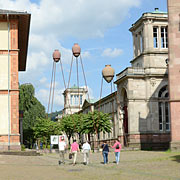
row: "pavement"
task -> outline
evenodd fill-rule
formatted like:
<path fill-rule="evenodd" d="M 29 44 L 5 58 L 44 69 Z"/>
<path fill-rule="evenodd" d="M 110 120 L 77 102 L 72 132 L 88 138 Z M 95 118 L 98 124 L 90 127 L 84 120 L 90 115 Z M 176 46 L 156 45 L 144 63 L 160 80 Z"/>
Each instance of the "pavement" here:
<path fill-rule="evenodd" d="M 51 153 L 45 154 L 41 156 L 28 156 L 6 155 L 0 155 L 0 180 L 72 180 L 137 180 L 180 180 L 180 152 L 175 152 L 139 151 L 122 151 L 120 157 L 120 163 L 117 165 L 115 162 L 115 157 L 113 152 L 109 152 L 109 163 L 106 165 L 103 164 L 103 158 L 101 153 L 90 153 L 90 165 L 83 165 L 83 153 L 78 153 L 77 159 L 77 163 L 74 167 L 72 164 L 72 160 L 68 160 L 68 152 L 66 155 L 66 159 L 65 164 L 58 165 L 59 155 L 55 153 Z"/>

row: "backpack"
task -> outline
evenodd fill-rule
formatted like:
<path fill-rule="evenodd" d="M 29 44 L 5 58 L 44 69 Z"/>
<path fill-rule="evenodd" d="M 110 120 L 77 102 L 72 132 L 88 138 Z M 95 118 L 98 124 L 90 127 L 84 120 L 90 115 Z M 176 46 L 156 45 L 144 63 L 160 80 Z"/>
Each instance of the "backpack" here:
<path fill-rule="evenodd" d="M 120 148 L 118 143 L 116 146 L 116 149 L 119 149 Z"/>

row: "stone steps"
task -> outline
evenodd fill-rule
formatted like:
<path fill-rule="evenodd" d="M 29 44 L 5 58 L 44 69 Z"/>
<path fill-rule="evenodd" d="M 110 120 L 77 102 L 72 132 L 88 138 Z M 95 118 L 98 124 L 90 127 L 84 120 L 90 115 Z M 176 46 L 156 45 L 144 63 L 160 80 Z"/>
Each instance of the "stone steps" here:
<path fill-rule="evenodd" d="M 0 155 L 10 155 L 25 156 L 40 156 L 41 154 L 33 150 L 34 151 L 0 151 Z"/>

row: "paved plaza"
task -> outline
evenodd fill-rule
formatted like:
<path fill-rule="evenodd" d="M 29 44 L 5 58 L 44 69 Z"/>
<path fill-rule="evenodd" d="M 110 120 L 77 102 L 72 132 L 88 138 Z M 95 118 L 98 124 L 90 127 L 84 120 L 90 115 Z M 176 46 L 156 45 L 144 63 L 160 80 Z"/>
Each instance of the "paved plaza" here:
<path fill-rule="evenodd" d="M 67 159 L 65 165 L 58 165 L 58 154 L 45 154 L 41 156 L 28 156 L 0 155 L 0 179 L 3 180 L 68 180 L 121 180 L 170 180 L 180 180 L 180 153 L 170 152 L 139 151 L 122 151 L 120 159 L 120 164 L 116 165 L 114 162 L 114 154 L 112 151 L 109 155 L 109 164 L 105 165 L 102 162 L 102 153 L 91 153 L 90 160 L 90 164 L 86 166 L 82 164 L 83 159 L 83 155 L 79 152 L 77 159 L 78 160 L 76 166 L 73 166 L 71 161 Z"/>

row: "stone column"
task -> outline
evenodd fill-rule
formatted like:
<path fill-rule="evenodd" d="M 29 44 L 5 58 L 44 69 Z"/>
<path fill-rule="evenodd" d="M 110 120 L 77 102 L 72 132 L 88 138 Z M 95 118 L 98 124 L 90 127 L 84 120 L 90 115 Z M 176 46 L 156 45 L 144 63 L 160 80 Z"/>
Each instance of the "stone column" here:
<path fill-rule="evenodd" d="M 169 51 L 169 82 L 170 102 L 170 107 L 171 127 L 171 148 L 172 150 L 176 150 L 180 149 L 180 80 L 180 30 L 180 1 L 178 0 L 168 0 L 168 23 L 169 23 L 168 27 L 168 31 Z"/>

